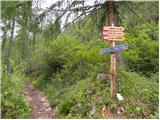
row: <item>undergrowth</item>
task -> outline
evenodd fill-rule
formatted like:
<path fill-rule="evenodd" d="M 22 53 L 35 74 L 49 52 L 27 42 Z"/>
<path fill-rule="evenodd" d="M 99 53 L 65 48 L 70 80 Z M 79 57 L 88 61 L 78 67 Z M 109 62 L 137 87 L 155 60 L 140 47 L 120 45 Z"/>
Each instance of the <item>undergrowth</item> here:
<path fill-rule="evenodd" d="M 25 78 L 24 75 L 21 74 L 16 72 L 10 75 L 10 78 L 8 78 L 7 74 L 3 72 L 2 77 L 2 81 L 1 88 L 2 86 L 1 93 L 1 118 L 6 119 L 14 119 L 31 118 L 31 109 L 25 95 L 25 92 L 24 87 L 25 89 L 24 82 L 23 84 Z"/>
<path fill-rule="evenodd" d="M 40 89 L 44 91 L 49 98 L 50 103 L 53 107 L 57 107 L 57 111 L 56 116 L 58 118 L 101 118 L 101 109 L 105 104 L 112 112 L 116 112 L 116 108 L 119 106 L 123 106 L 124 110 L 123 112 L 127 118 L 158 118 L 158 82 L 157 77 L 151 76 L 146 78 L 143 73 L 139 74 L 135 72 L 129 72 L 129 69 L 126 69 L 122 64 L 118 62 L 117 76 L 118 84 L 118 92 L 124 97 L 124 101 L 120 102 L 118 101 L 114 101 L 110 99 L 109 78 L 107 77 L 104 81 L 97 80 L 97 76 L 99 73 L 103 73 L 107 74 L 109 70 L 109 64 L 107 64 L 109 60 L 109 56 L 105 55 L 99 55 L 99 51 L 109 45 L 98 40 L 86 42 L 85 44 L 78 41 L 72 36 L 63 35 L 65 36 L 52 41 L 51 41 L 50 45 L 47 50 L 45 50 L 39 54 L 36 54 L 34 59 L 39 58 L 39 65 L 34 65 L 37 70 L 34 74 L 39 76 L 38 78 L 33 76 L 32 83 Z M 49 57 L 44 58 L 43 55 L 47 55 Z M 130 53 L 130 56 L 133 60 L 133 57 Z M 131 51 L 123 51 L 129 53 Z"/>

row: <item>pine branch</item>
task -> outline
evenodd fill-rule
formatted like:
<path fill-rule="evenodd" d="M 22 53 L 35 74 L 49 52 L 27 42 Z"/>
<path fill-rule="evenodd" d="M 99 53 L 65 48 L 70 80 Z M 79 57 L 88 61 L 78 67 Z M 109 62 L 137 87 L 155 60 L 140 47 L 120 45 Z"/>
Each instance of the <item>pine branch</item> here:
<path fill-rule="evenodd" d="M 78 12 L 79 11 L 83 11 L 90 10 L 92 8 L 101 7 L 105 4 L 103 2 L 102 4 L 98 4 L 91 6 L 87 6 L 77 7 L 70 9 L 52 9 L 52 10 L 65 12 L 65 11 L 69 12 L 68 11 Z"/>

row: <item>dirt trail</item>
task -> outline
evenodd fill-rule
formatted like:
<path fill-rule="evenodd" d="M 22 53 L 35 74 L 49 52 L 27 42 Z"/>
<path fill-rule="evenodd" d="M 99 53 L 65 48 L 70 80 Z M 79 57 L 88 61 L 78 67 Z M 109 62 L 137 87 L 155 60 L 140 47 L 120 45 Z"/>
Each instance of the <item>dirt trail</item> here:
<path fill-rule="evenodd" d="M 29 86 L 28 84 L 26 90 L 27 94 L 27 98 L 29 101 L 31 105 L 32 109 L 32 118 L 35 119 L 50 119 L 54 118 L 55 110 L 52 108 L 50 106 L 47 98 L 44 94 L 44 93 L 36 89 L 33 85 L 29 84 Z"/>
<path fill-rule="evenodd" d="M 116 113 L 112 113 L 111 110 L 109 110 L 105 105 L 102 109 L 101 114 L 103 119 L 127 119 L 127 117 L 122 113 L 118 113 L 120 114 Z"/>
<path fill-rule="evenodd" d="M 30 84 L 26 86 L 27 98 L 29 101 L 31 105 L 32 109 L 32 118 L 35 119 L 51 119 L 55 118 L 55 114 L 56 110 L 50 107 L 47 97 L 44 94 L 44 93 L 38 90 L 31 84 Z M 113 113 L 108 109 L 107 108 L 105 105 L 102 109 L 101 114 L 102 114 L 102 118 L 105 119 L 127 119 L 127 117 L 123 114 L 122 113 L 118 114 Z"/>

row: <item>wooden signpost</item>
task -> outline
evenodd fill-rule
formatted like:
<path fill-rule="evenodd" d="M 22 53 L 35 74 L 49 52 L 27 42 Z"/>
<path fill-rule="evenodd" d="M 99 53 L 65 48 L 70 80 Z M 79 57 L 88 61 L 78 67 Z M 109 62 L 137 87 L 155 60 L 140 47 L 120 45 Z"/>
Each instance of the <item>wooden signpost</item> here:
<path fill-rule="evenodd" d="M 111 62 L 109 74 L 110 80 L 110 90 L 111 94 L 110 92 L 111 96 L 112 99 L 117 99 L 117 82 L 115 76 L 115 74 L 116 70 L 115 72 L 116 68 L 116 54 L 115 53 L 111 53 Z M 108 14 L 108 24 L 113 27 L 114 26 L 114 22 L 113 7 L 113 3 L 114 5 L 113 1 L 108 1 L 107 5 L 108 11 L 107 10 Z M 111 47 L 115 47 L 115 41 L 113 40 L 111 44 Z"/>
<path fill-rule="evenodd" d="M 125 37 L 124 39 L 124 28 L 122 27 L 118 27 L 114 26 L 114 22 L 113 7 L 113 3 L 114 5 L 113 1 L 107 1 L 107 8 L 108 24 L 110 26 L 104 26 L 103 31 L 103 39 L 107 41 L 110 41 L 111 43 L 111 48 L 109 48 L 100 52 L 100 54 L 102 54 L 111 53 L 110 68 L 109 74 L 110 80 L 110 90 L 111 98 L 113 99 L 117 99 L 117 89 L 116 72 L 116 52 L 119 52 L 128 48 L 128 45 L 127 44 L 115 46 L 115 41 L 124 41 Z"/>

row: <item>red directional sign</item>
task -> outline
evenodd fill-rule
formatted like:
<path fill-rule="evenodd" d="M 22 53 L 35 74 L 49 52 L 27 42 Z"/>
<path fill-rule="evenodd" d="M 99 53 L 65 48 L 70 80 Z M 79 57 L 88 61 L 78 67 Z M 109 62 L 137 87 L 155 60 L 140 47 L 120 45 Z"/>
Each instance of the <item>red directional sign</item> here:
<path fill-rule="evenodd" d="M 124 29 L 123 27 L 116 27 L 110 26 L 106 26 L 104 27 L 103 28 L 103 39 L 106 40 L 122 41 L 125 39 L 124 36 L 124 31 L 123 33 Z"/>
<path fill-rule="evenodd" d="M 117 27 L 109 26 L 105 26 L 104 25 L 103 30 L 112 31 L 118 31 L 116 32 L 120 31 L 124 31 L 124 28 L 122 27 Z"/>
<path fill-rule="evenodd" d="M 119 36 L 123 36 L 125 34 L 122 32 L 111 32 L 107 31 L 109 32 L 103 31 L 103 35 L 106 36 L 113 36 L 118 35 Z"/>
<path fill-rule="evenodd" d="M 105 40 L 109 40 L 122 41 L 125 39 L 124 36 L 104 36 L 103 39 Z"/>

